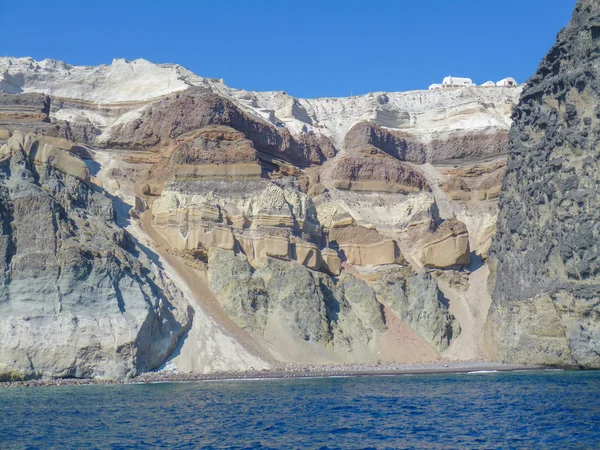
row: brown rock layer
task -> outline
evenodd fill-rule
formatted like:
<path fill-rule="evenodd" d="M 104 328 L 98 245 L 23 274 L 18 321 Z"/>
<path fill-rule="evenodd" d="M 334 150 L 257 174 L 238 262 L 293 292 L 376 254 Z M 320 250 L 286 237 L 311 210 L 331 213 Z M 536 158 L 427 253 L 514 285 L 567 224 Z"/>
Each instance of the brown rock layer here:
<path fill-rule="evenodd" d="M 394 157 L 400 160 L 418 163 L 424 163 L 426 160 L 426 146 L 417 138 L 409 134 L 385 129 L 371 122 L 360 122 L 351 128 L 346 135 L 344 144 L 346 149 L 352 152 L 361 151 L 366 148 L 373 147 Z"/>
<path fill-rule="evenodd" d="M 251 141 L 256 149 L 267 157 L 279 159 L 303 167 L 321 163 L 335 155 L 336 150 L 327 138 L 310 133 L 295 138 L 286 128 L 279 128 L 257 117 L 251 117 L 227 99 L 201 88 L 191 88 L 185 91 L 168 96 L 144 111 L 141 117 L 133 121 L 114 128 L 106 145 L 113 147 L 138 148 L 150 148 L 167 144 L 172 140 L 186 133 L 211 125 L 221 125 L 230 127 L 240 132 Z"/>
<path fill-rule="evenodd" d="M 333 164 L 330 174 L 334 187 L 341 189 L 359 190 L 363 191 L 408 192 L 429 191 L 431 190 L 423 176 L 411 167 L 379 152 L 374 154 L 363 154 L 347 156 L 336 160 Z"/>
<path fill-rule="evenodd" d="M 430 140 L 426 141 L 411 133 L 383 128 L 371 122 L 361 122 L 350 129 L 345 138 L 345 148 L 350 151 L 360 151 L 366 148 L 374 147 L 400 160 L 418 163 L 437 163 L 460 159 L 473 159 L 505 154 L 508 150 L 508 132 L 502 129 L 492 128 L 485 130 L 463 131 L 456 131 L 449 133 L 439 133 Z"/>

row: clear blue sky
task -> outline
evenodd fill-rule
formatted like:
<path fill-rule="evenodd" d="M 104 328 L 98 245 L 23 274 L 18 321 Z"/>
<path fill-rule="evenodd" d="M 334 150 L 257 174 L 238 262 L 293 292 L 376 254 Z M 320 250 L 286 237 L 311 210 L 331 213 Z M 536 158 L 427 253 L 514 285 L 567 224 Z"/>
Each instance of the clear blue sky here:
<path fill-rule="evenodd" d="M 448 75 L 471 77 L 477 83 L 514 76 L 520 83 L 529 78 L 553 43 L 557 32 L 568 23 L 575 0 L 298 0 L 198 0 L 194 1 L 82 0 L 0 0 L 0 55 L 31 56 L 36 59 L 53 58 L 79 65 L 94 65 L 111 62 L 113 58 L 144 58 L 152 62 L 176 62 L 203 76 L 223 78 L 229 86 L 251 90 L 282 90 L 300 97 L 344 96 L 375 91 L 397 91 L 424 88 Z"/>

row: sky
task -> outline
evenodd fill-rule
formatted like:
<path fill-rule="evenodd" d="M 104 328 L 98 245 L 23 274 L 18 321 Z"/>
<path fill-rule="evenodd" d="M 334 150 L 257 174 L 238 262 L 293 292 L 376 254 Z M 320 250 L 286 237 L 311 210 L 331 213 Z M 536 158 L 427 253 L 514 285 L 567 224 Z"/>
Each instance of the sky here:
<path fill-rule="evenodd" d="M 370 92 L 424 89 L 448 75 L 472 78 L 477 84 L 510 76 L 523 83 L 533 74 L 542 58 L 554 43 L 557 32 L 568 24 L 576 0 L 361 0 L 212 0 L 208 1 L 68 0 L 0 0 L 0 56 L 30 56 L 37 60 L 51 58 L 77 65 L 110 64 L 114 58 L 136 59 L 143 58 L 156 63 L 177 63 L 204 77 L 223 78 L 227 85 L 242 89 L 284 91 L 298 97 L 346 96 Z"/>

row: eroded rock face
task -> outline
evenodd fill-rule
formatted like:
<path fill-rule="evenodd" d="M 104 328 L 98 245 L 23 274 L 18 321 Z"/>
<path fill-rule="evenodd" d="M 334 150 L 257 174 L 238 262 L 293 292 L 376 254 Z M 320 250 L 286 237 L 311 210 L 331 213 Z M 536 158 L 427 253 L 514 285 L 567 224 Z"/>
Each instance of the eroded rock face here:
<path fill-rule="evenodd" d="M 474 200 L 475 201 L 482 201 L 491 200 L 496 201 L 500 194 L 502 185 L 502 181 L 505 171 L 505 165 L 502 161 L 490 164 L 476 165 L 467 169 L 457 169 L 447 170 L 444 174 L 450 177 L 440 184 L 440 188 L 453 200 L 464 201 Z"/>
<path fill-rule="evenodd" d="M 0 151 L 0 162 L 8 164 L 14 148 L 22 152 L 31 171 L 43 173 L 50 171 L 93 192 L 108 192 L 123 216 L 130 212 L 128 231 L 178 261 L 176 284 L 195 276 L 199 287 L 203 280 L 186 270 L 207 271 L 212 289 L 229 316 L 256 339 L 257 348 L 263 345 L 276 359 L 301 362 L 373 361 L 391 340 L 380 339 L 386 328 L 381 313 L 381 302 L 439 352 L 459 333 L 433 278 L 415 274 L 433 268 L 457 268 L 468 263 L 470 249 L 484 257 L 494 225 L 510 113 L 519 89 L 486 88 L 370 94 L 346 98 L 297 99 L 282 92 L 250 92 L 229 88 L 221 81 L 200 77 L 177 65 L 118 60 L 107 66 L 79 67 L 51 60 L 37 62 L 29 58 L 0 58 L 0 90 L 13 93 L 0 98 L 0 140 L 18 136 L 19 130 L 35 130 L 36 136 Z M 227 370 L 262 358 L 261 350 L 251 355 L 244 350 L 247 336 L 218 313 L 213 320 L 198 306 L 193 326 L 184 342 L 198 341 L 175 357 L 177 367 L 193 370 Z M 62 200 L 65 221 L 87 206 Z M 152 265 L 128 246 L 124 251 L 139 256 L 143 287 Z M 127 349 L 147 348 L 154 335 L 145 334 Z M 89 352 L 82 355 L 78 366 L 94 366 L 97 356 Z M 64 198 L 70 191 L 59 183 L 50 196 Z M 131 260 L 119 254 L 120 269 L 127 272 Z M 136 303 L 137 291 L 132 287 L 123 301 Z M 155 363 L 131 363 L 128 367 L 143 371 Z M 85 300 L 89 316 L 94 317 L 98 306 Z M 74 372 L 89 377 L 99 373 L 87 368 Z M 152 361 L 161 359 L 163 350 L 152 348 Z M 226 364 L 233 354 L 239 354 L 233 365 Z M 230 345 L 234 339 L 239 339 L 235 352 Z M 79 237 L 84 227 L 72 231 Z M 175 320 L 185 329 L 185 319 Z M 174 314 L 181 308 L 165 308 Z"/>
<path fill-rule="evenodd" d="M 455 266 L 468 265 L 470 261 L 470 252 L 468 230 L 464 223 L 456 220 L 446 220 L 432 233 L 428 233 L 418 241 L 413 252 L 413 256 L 420 266 L 431 268 L 449 268 Z"/>
<path fill-rule="evenodd" d="M 437 208 L 434 196 L 428 192 L 423 192 L 406 194 L 398 193 L 359 191 L 332 189 L 330 191 L 313 198 L 313 202 L 317 211 L 318 219 L 324 228 L 330 229 L 339 224 L 352 223 L 364 226 L 374 225 L 379 231 L 405 231 L 408 227 L 418 224 L 428 224 L 433 220 L 437 219 Z"/>
<path fill-rule="evenodd" d="M 309 134 L 294 137 L 286 128 L 280 129 L 256 117 L 251 117 L 230 101 L 203 88 L 190 88 L 183 92 L 171 95 L 143 111 L 138 119 L 113 128 L 105 145 L 113 147 L 138 148 L 150 148 L 165 144 L 181 135 L 209 125 L 220 125 L 230 127 L 244 134 L 253 144 L 256 149 L 267 156 L 279 158 L 302 167 L 320 163 L 335 155 L 336 150 L 326 137 Z"/>
<path fill-rule="evenodd" d="M 408 270 L 403 272 L 391 271 L 384 275 L 374 286 L 378 299 L 403 321 L 407 323 L 437 350 L 441 352 L 447 348 L 452 340 L 460 334 L 460 327 L 457 321 L 448 311 L 447 305 L 442 302 L 442 296 L 437 286 L 437 282 L 428 274 L 415 275 Z"/>
<path fill-rule="evenodd" d="M 465 159 L 474 159 L 501 155 L 506 153 L 508 148 L 507 138 L 508 134 L 506 129 L 493 128 L 474 131 L 459 131 L 451 133 L 441 133 L 429 142 L 427 152 L 427 161 L 434 163 Z"/>
<path fill-rule="evenodd" d="M 400 251 L 397 244 L 394 240 L 379 233 L 375 230 L 353 225 L 338 227 L 332 228 L 329 233 L 329 245 L 334 248 L 338 249 L 344 260 L 351 264 L 360 266 L 373 265 L 400 264 L 405 264 L 406 262 Z"/>
<path fill-rule="evenodd" d="M 8 93 L 0 88 L 0 140 L 9 138 L 14 132 L 19 131 L 25 133 L 29 132 L 48 137 L 68 140 L 74 142 L 85 143 L 89 142 L 96 136 L 102 132 L 87 120 L 83 121 L 68 122 L 64 120 L 51 119 L 53 104 L 53 100 L 45 94 L 31 92 L 16 94 Z M 61 103 L 55 100 L 54 104 Z"/>
<path fill-rule="evenodd" d="M 169 184 L 152 206 L 152 218 L 154 226 L 165 235 L 174 248 L 192 250 L 198 248 L 208 248 L 216 247 L 244 252 L 250 260 L 271 256 L 298 261 L 312 268 L 318 267 L 320 262 L 319 249 L 321 231 L 316 211 L 309 197 L 300 191 L 292 180 L 281 180 L 276 183 L 259 178 L 247 180 L 198 180 L 176 181 Z"/>
<path fill-rule="evenodd" d="M 381 127 L 371 122 L 360 122 L 350 129 L 345 138 L 345 148 L 351 151 L 361 151 L 371 146 L 396 158 L 402 161 L 409 161 L 417 163 L 424 163 L 427 158 L 427 152 L 426 145 L 413 135 L 396 131 L 392 131 Z"/>
<path fill-rule="evenodd" d="M 0 123 L 9 124 L 21 124 L 24 122 L 49 122 L 50 100 L 46 95 L 34 93 L 19 95 L 6 94 L 0 91 Z"/>
<path fill-rule="evenodd" d="M 31 136 L 13 136 L 4 150 L 7 155 L 0 167 L 0 217 L 2 234 L 0 238 L 0 343 L 0 380 L 45 377 L 103 377 L 116 378 L 131 377 L 142 371 L 156 368 L 166 359 L 190 324 L 191 312 L 183 296 L 150 262 L 124 231 L 115 225 L 113 207 L 110 199 L 86 185 L 84 181 L 48 160 L 38 160 L 29 156 L 22 142 L 31 142 Z"/>
<path fill-rule="evenodd" d="M 345 138 L 345 149 L 355 152 L 375 148 L 400 160 L 421 164 L 426 162 L 435 163 L 464 159 L 474 159 L 501 155 L 507 152 L 507 139 L 508 133 L 505 128 L 493 127 L 474 130 L 432 133 L 426 138 L 410 129 L 400 131 L 381 127 L 372 122 L 360 122 L 350 129 Z"/>
<path fill-rule="evenodd" d="M 379 152 L 348 156 L 340 158 L 333 162 L 329 175 L 333 181 L 333 186 L 339 189 L 360 191 L 383 192 L 396 192 L 405 193 L 427 191 L 431 190 L 425 178 L 417 171 L 411 167 L 402 163 L 397 160 Z"/>
<path fill-rule="evenodd" d="M 600 214 L 597 203 L 600 192 L 600 165 L 597 151 L 600 139 L 600 69 L 597 62 L 600 49 L 600 5 L 597 1 L 581 0 L 577 4 L 570 25 L 558 35 L 557 41 L 529 82 L 514 113 L 515 124 L 510 133 L 510 155 L 501 198 L 497 232 L 491 249 L 492 269 L 493 302 L 488 320 L 488 331 L 501 359 L 506 361 L 600 368 L 600 295 L 600 243 Z"/>
<path fill-rule="evenodd" d="M 381 335 L 386 329 L 380 305 L 377 301 L 373 289 L 350 274 L 346 274 L 337 281 L 322 273 L 311 271 L 299 264 L 268 257 L 256 262 L 252 267 L 244 255 L 225 250 L 215 249 L 210 253 L 208 275 L 209 285 L 228 314 L 239 326 L 266 341 L 276 354 L 284 360 L 303 362 L 311 351 L 307 348 L 316 346 L 321 358 L 340 360 L 370 360 L 376 356 L 377 346 Z"/>

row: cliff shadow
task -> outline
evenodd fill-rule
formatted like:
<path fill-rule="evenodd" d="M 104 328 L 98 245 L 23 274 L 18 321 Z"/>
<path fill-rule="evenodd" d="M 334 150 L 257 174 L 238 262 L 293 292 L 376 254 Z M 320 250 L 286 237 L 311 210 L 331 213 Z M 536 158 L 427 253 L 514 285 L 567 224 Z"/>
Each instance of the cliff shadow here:
<path fill-rule="evenodd" d="M 485 263 L 481 255 L 476 254 L 476 252 L 471 250 L 470 255 L 470 262 L 468 266 L 466 267 L 469 271 L 473 272 L 477 270 L 482 267 Z"/>

